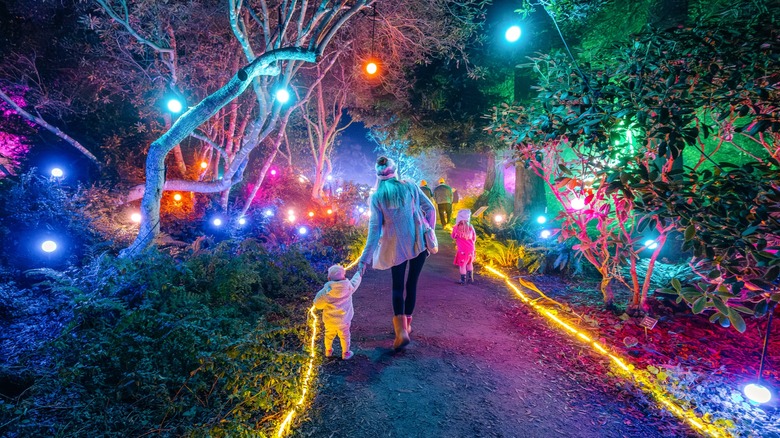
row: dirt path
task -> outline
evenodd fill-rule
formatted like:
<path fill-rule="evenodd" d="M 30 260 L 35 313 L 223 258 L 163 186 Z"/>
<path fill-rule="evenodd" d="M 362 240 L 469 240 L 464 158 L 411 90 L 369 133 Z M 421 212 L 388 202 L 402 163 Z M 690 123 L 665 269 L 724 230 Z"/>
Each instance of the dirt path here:
<path fill-rule="evenodd" d="M 544 321 L 525 312 L 502 284 L 490 278 L 477 276 L 477 285 L 459 286 L 457 268 L 452 265 L 454 254 L 449 238 L 439 234 L 442 251 L 429 258 L 421 276 L 410 345 L 404 352 L 391 352 L 392 337 L 390 287 L 390 271 L 367 271 L 364 281 L 354 298 L 355 312 L 352 327 L 353 350 L 357 354 L 351 361 L 327 360 L 321 368 L 320 386 L 307 422 L 295 432 L 296 436 L 345 437 L 652 437 L 677 435 L 656 412 L 644 415 L 642 403 L 618 388 L 609 377 L 607 386 L 603 384 L 605 371 L 575 345 L 547 327 Z"/>

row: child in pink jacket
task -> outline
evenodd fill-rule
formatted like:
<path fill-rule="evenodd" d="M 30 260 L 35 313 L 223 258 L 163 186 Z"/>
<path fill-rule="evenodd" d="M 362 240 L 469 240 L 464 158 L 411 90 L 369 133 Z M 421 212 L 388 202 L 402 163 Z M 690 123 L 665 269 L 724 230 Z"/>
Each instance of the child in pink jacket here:
<path fill-rule="evenodd" d="M 473 274 L 473 264 L 475 257 L 475 251 L 476 233 L 473 227 L 470 223 L 470 210 L 466 209 L 458 210 L 456 218 L 456 224 L 450 236 L 456 241 L 457 250 L 454 262 L 459 268 L 460 274 L 460 280 L 458 284 L 463 285 L 467 282 L 474 283 Z"/>
<path fill-rule="evenodd" d="M 351 280 L 347 280 L 345 268 L 339 265 L 333 265 L 328 270 L 328 281 L 316 295 L 314 301 L 315 308 L 323 310 L 323 320 L 325 328 L 325 357 L 331 357 L 333 353 L 332 345 L 335 337 L 339 337 L 342 353 L 342 360 L 348 360 L 354 355 L 350 348 L 350 326 L 354 313 L 352 295 L 358 287 L 361 281 L 361 273 L 359 269 Z"/>

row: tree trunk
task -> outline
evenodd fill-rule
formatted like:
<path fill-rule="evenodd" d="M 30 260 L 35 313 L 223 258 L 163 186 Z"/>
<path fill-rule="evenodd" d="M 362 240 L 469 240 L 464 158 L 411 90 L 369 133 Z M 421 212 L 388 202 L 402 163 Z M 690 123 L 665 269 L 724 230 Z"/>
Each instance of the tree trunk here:
<path fill-rule="evenodd" d="M 545 212 L 546 202 L 544 188 L 544 183 L 532 170 L 528 168 L 520 161 L 515 164 L 515 181 L 514 204 L 514 216 L 517 218 L 525 218 L 529 217 L 534 213 L 541 213 Z"/>
<path fill-rule="evenodd" d="M 246 200 L 243 208 L 241 214 L 242 216 L 246 214 L 258 192 L 263 183 L 267 173 L 271 166 L 279 150 L 279 144 L 277 144 L 277 147 L 275 147 L 271 154 L 266 160 L 262 168 L 261 169 L 252 191 Z"/>
<path fill-rule="evenodd" d="M 487 155 L 486 178 L 483 188 L 484 192 L 489 192 L 493 187 L 495 183 L 496 177 L 496 155 L 495 151 L 490 150 Z"/>
<path fill-rule="evenodd" d="M 606 275 L 602 273 L 602 279 L 600 283 L 600 290 L 603 296 L 604 303 L 607 308 L 610 308 L 614 306 L 614 294 L 612 290 L 611 283 L 612 280 L 608 274 Z"/>

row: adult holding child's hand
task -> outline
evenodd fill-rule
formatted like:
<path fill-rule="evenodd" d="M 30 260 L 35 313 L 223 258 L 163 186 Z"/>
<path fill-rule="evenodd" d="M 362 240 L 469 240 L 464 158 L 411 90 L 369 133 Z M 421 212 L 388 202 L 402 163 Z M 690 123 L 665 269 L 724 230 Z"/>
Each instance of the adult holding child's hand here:
<path fill-rule="evenodd" d="M 367 242 L 360 259 L 359 270 L 369 264 L 376 270 L 392 269 L 392 302 L 394 314 L 393 323 L 395 334 L 393 348 L 398 349 L 405 347 L 409 343 L 412 315 L 416 301 L 417 283 L 428 253 L 426 248 L 425 231 L 429 228 L 435 228 L 436 220 L 435 207 L 414 182 L 400 181 L 397 176 L 395 161 L 383 156 L 378 158 L 375 166 L 377 178 L 376 189 L 370 200 L 370 218 Z M 407 277 L 405 272 L 408 263 L 409 269 Z"/>

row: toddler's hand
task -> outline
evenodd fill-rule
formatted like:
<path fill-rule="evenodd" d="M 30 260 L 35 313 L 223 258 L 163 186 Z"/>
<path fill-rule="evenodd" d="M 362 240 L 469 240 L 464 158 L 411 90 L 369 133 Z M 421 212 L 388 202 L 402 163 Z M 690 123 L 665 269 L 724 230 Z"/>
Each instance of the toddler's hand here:
<path fill-rule="evenodd" d="M 359 262 L 357 266 L 357 269 L 360 273 L 362 277 L 366 269 L 366 264 L 363 262 Z"/>

